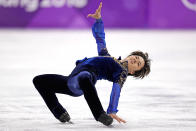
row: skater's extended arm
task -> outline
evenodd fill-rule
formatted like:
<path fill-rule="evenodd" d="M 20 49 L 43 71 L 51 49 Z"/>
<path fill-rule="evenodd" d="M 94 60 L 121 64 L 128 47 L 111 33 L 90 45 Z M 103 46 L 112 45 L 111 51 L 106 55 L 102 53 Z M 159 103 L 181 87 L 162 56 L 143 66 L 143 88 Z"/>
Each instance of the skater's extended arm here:
<path fill-rule="evenodd" d="M 118 111 L 117 109 L 120 95 L 121 89 L 120 85 L 117 83 L 113 83 L 112 91 L 110 97 L 110 101 L 109 106 L 107 110 L 107 114 L 111 114 L 112 113 L 116 114 Z"/>
<path fill-rule="evenodd" d="M 107 110 L 107 114 L 109 114 L 112 118 L 117 120 L 120 124 L 120 122 L 126 123 L 127 122 L 116 115 L 116 114 L 118 111 L 117 109 L 120 95 L 121 89 L 121 88 L 120 84 L 116 83 L 113 83 L 113 86 L 112 91 L 110 97 L 110 102 L 109 106 Z"/>
<path fill-rule="evenodd" d="M 128 71 L 124 70 L 119 74 L 118 73 L 116 74 L 115 72 L 114 77 L 115 81 L 114 81 L 111 94 L 110 97 L 110 103 L 108 107 L 107 112 L 112 118 L 117 120 L 120 124 L 122 122 L 125 123 L 127 122 L 116 115 L 116 113 L 119 111 L 117 110 L 120 94 L 121 90 L 125 81 L 126 81 L 127 76 L 127 72 Z"/>
<path fill-rule="evenodd" d="M 111 117 L 115 119 L 119 122 L 121 122 L 125 123 L 127 121 L 125 121 L 116 115 L 116 113 L 119 111 L 117 110 L 120 94 L 121 90 L 123 85 L 126 80 L 127 76 L 127 72 L 125 70 L 123 71 L 119 74 L 117 73 L 118 74 L 114 74 L 114 76 L 117 76 L 113 78 L 116 79 L 113 84 L 112 91 L 110 97 L 110 101 L 109 106 L 107 110 L 107 112 Z"/>
<path fill-rule="evenodd" d="M 98 53 L 99 56 L 110 56 L 110 55 L 107 50 L 106 46 L 105 37 L 104 26 L 103 22 L 101 18 L 101 15 L 102 1 L 99 6 L 99 7 L 94 14 L 88 14 L 87 18 L 88 17 L 91 17 L 97 20 L 96 21 L 93 25 L 92 28 L 93 35 L 96 40 Z"/>
<path fill-rule="evenodd" d="M 92 28 L 93 35 L 96 40 L 98 53 L 99 56 L 110 56 L 110 54 L 108 52 L 107 47 L 106 49 L 105 35 L 103 21 L 101 19 L 97 19 L 95 23 Z"/>

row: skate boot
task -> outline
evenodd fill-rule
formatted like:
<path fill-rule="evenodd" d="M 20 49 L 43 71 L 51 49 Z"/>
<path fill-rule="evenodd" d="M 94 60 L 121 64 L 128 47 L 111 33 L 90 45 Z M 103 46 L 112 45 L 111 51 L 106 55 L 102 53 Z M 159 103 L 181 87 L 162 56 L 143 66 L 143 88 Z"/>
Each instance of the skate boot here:
<path fill-rule="evenodd" d="M 64 113 L 60 115 L 59 120 L 64 123 L 67 122 L 71 121 L 70 120 L 70 117 L 68 113 L 69 112 L 64 112 Z"/>
<path fill-rule="evenodd" d="M 98 119 L 98 121 L 107 126 L 111 125 L 113 121 L 113 118 L 108 115 L 104 112 L 105 113 L 102 113 Z"/>

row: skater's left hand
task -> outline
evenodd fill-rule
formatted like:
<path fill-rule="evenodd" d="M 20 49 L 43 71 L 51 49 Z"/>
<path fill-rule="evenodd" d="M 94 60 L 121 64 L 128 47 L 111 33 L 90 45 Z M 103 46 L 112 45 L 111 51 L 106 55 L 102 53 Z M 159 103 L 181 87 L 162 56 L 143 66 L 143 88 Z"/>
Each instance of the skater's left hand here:
<path fill-rule="evenodd" d="M 115 114 L 109 114 L 112 118 L 116 120 L 120 123 L 122 123 L 120 122 L 126 123 L 126 121 L 122 119 Z"/>
<path fill-rule="evenodd" d="M 101 2 L 98 8 L 94 14 L 88 14 L 87 17 L 90 17 L 96 19 L 100 19 L 101 18 L 101 14 L 102 2 Z"/>

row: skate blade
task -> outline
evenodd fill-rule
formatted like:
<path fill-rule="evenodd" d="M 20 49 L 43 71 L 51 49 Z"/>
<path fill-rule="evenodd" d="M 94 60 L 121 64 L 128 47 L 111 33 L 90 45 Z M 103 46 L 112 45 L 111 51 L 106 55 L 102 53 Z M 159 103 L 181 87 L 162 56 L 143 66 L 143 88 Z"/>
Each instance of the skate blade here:
<path fill-rule="evenodd" d="M 70 121 L 65 123 L 69 124 L 74 124 L 74 122 Z"/>

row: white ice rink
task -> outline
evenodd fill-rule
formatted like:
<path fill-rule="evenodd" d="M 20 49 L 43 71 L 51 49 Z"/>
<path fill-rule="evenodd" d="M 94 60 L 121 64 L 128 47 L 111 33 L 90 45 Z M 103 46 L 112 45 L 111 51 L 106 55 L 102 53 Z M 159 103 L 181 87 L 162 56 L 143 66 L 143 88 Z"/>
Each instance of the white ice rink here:
<path fill-rule="evenodd" d="M 95 121 L 83 96 L 75 98 L 57 93 L 59 100 L 68 111 L 71 117 L 73 124 L 62 124 L 56 120 L 47 108 L 44 102 L 34 87 L 32 81 L 34 76 L 42 74 L 57 74 L 68 75 L 74 67 L 76 59 L 82 59 L 87 56 L 88 57 L 96 56 L 97 53 L 95 41 L 90 30 L 44 30 L 0 30 L 0 131 L 93 131 L 111 131 L 109 130 L 118 131 L 194 131 L 196 130 L 196 37 L 196 31 L 172 31 L 126 30 L 106 30 L 106 37 L 107 47 L 111 55 L 118 58 L 120 56 L 125 57 L 131 52 L 137 50 L 141 50 L 148 53 L 152 61 L 151 71 L 150 75 L 142 80 L 136 80 L 130 77 L 126 81 L 122 90 L 118 108 L 119 110 L 118 115 L 128 122 L 125 124 L 119 124 L 115 120 L 112 127 L 107 127 Z M 98 81 L 96 86 L 100 98 L 104 108 L 106 110 L 109 102 L 109 98 L 112 87 L 112 83 L 107 81 Z"/>

